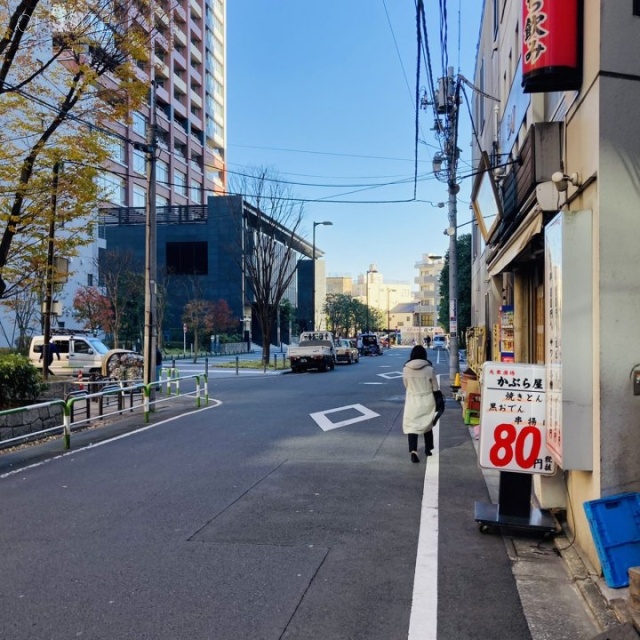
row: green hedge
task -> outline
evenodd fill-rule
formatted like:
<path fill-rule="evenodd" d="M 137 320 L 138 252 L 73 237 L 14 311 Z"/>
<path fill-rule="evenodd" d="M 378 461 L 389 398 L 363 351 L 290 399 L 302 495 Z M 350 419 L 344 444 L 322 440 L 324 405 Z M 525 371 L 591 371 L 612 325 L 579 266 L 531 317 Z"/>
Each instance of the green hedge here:
<path fill-rule="evenodd" d="M 0 409 L 16 407 L 35 401 L 39 396 L 44 387 L 39 371 L 29 361 L 26 357 L 15 354 L 0 355 Z"/>

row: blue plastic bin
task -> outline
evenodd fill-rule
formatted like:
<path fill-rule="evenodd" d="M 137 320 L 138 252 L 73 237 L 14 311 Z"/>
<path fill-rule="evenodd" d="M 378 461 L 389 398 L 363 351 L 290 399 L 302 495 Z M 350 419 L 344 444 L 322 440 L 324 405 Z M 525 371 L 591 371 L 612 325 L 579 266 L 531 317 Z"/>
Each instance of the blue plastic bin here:
<path fill-rule="evenodd" d="M 603 569 L 604 578 L 608 586 L 614 588 L 626 587 L 629 583 L 628 568 L 640 565 L 640 493 L 624 493 L 584 503 L 584 508 Z"/>

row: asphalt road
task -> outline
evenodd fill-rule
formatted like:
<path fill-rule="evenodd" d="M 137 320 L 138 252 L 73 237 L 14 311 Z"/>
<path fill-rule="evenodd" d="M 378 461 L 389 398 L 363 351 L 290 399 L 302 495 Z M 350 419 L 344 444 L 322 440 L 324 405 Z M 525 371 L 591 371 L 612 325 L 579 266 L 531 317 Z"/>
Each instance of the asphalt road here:
<path fill-rule="evenodd" d="M 409 350 L 393 349 L 381 357 L 362 358 L 358 365 L 340 365 L 332 372 L 262 376 L 211 377 L 210 396 L 221 404 L 53 458 L 4 476 L 0 455 L 0 602 L 0 638 L 5 640 L 90 638 L 116 640 L 335 640 L 456 639 L 527 640 L 531 639 L 501 536 L 481 535 L 473 518 L 474 501 L 489 499 L 467 428 L 462 428 L 458 409 L 446 412 L 437 430 L 439 450 L 429 463 L 411 464 L 401 426 L 403 391 L 400 373 Z M 448 373 L 444 356 L 436 371 Z M 432 495 L 433 504 L 425 508 L 422 497 Z"/>

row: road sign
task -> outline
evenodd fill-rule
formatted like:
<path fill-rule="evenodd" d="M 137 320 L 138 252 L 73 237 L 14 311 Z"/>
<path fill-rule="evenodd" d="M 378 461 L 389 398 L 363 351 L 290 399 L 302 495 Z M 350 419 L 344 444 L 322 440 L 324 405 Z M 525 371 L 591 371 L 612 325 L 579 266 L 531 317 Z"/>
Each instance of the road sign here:
<path fill-rule="evenodd" d="M 546 475 L 554 475 L 556 468 L 546 444 L 545 409 L 546 405 L 546 379 L 544 366 L 522 363 L 486 362 L 483 367 L 482 376 L 479 463 L 481 467 L 506 471 Z"/>

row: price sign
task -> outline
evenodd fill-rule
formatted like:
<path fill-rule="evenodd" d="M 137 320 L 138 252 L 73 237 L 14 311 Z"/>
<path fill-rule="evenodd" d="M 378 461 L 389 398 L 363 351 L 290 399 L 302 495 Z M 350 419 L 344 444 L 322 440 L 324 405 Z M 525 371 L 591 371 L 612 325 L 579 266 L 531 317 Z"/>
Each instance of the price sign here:
<path fill-rule="evenodd" d="M 555 465 L 546 445 L 545 409 L 546 403 L 545 366 L 520 363 L 486 362 L 483 367 L 482 377 L 479 463 L 481 467 L 513 472 L 548 475 L 555 474 Z"/>

